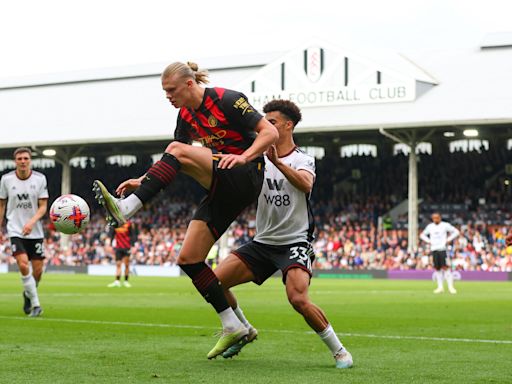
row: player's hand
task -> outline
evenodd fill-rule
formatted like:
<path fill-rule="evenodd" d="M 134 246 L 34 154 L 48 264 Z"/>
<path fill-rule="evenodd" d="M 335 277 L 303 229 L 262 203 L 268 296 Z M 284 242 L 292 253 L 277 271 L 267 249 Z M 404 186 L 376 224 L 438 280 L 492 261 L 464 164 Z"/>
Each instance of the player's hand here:
<path fill-rule="evenodd" d="M 142 182 L 142 178 L 137 178 L 139 179 L 129 179 L 123 182 L 117 187 L 116 191 L 117 195 L 121 196 L 122 197 L 127 193 L 131 192 L 136 189 L 140 186 Z"/>
<path fill-rule="evenodd" d="M 506 245 L 507 246 L 511 246 L 512 244 L 512 233 L 509 233 L 506 237 L 505 241 Z"/>
<path fill-rule="evenodd" d="M 266 155 L 269 160 L 274 164 L 277 165 L 278 161 L 279 163 L 279 158 L 277 153 L 277 149 L 275 145 L 271 145 L 266 152 Z"/>
<path fill-rule="evenodd" d="M 25 224 L 22 230 L 22 234 L 25 236 L 30 234 L 32 230 L 33 224 L 30 222 L 29 222 Z"/>
<path fill-rule="evenodd" d="M 216 154 L 213 156 L 220 158 L 220 160 L 218 164 L 218 168 L 221 169 L 231 169 L 237 166 L 241 166 L 247 164 L 248 160 L 246 156 L 242 155 L 228 154 Z"/>

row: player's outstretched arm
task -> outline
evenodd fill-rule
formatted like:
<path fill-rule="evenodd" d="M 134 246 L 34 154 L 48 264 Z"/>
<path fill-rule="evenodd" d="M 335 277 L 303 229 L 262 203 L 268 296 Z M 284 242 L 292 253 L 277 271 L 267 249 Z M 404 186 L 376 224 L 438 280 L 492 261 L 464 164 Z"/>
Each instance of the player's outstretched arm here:
<path fill-rule="evenodd" d="M 236 166 L 246 164 L 246 163 L 255 159 L 263 154 L 270 146 L 276 142 L 279 136 L 277 129 L 267 120 L 265 118 L 261 118 L 254 129 L 258 134 L 252 145 L 241 155 L 229 154 L 220 154 L 215 156 L 221 157 L 217 168 L 226 169 L 230 169 Z"/>
<path fill-rule="evenodd" d="M 140 177 L 135 179 L 129 179 L 123 182 L 117 187 L 116 191 L 117 195 L 122 196 L 124 196 L 126 193 L 131 192 L 136 189 L 140 186 L 145 176 L 145 174 Z"/>

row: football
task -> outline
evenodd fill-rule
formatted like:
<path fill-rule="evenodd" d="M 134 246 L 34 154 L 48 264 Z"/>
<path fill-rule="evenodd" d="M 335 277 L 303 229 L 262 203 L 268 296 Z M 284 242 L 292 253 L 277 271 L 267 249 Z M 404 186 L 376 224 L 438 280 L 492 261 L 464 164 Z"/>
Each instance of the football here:
<path fill-rule="evenodd" d="M 85 228 L 90 219 L 90 210 L 88 205 L 84 199 L 76 195 L 70 194 L 59 196 L 52 204 L 50 210 L 50 218 L 56 229 L 56 230 L 65 234 L 76 234 Z"/>

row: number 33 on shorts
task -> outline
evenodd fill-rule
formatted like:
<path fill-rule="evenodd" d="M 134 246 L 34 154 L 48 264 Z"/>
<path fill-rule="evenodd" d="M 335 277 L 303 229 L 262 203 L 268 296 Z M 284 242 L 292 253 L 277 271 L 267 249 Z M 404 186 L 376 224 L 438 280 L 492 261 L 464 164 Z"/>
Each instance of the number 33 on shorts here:
<path fill-rule="evenodd" d="M 289 259 L 291 260 L 298 259 L 295 261 L 305 266 L 308 270 L 312 271 L 312 260 L 314 260 L 314 253 L 311 245 L 306 246 L 294 246 L 290 247 L 290 255 Z"/>

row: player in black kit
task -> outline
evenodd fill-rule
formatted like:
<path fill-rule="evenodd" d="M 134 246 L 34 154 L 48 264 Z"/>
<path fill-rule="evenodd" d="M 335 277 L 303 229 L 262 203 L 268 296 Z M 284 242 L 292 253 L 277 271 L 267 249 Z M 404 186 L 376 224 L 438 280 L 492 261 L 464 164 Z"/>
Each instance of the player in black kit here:
<path fill-rule="evenodd" d="M 166 97 L 174 107 L 180 109 L 173 142 L 168 145 L 162 158 L 151 167 L 146 174 L 137 179 L 130 179 L 120 184 L 116 191 L 120 195 L 135 189 L 134 193 L 123 199 L 114 198 L 100 181 L 95 181 L 94 186 L 99 202 L 106 208 L 108 221 L 115 226 L 121 225 L 147 202 L 174 180 L 179 171 L 192 177 L 209 192 L 200 204 L 189 225 L 177 263 L 191 279 L 197 289 L 219 314 L 223 327 L 222 335 L 216 345 L 206 356 L 210 359 L 216 357 L 248 334 L 246 327 L 242 324 L 228 304 L 220 282 L 204 261 L 211 247 L 241 212 L 246 207 L 257 200 L 263 181 L 264 161 L 262 155 L 278 138 L 277 129 L 252 107 L 242 93 L 222 88 L 205 88 L 200 85 L 208 82 L 207 72 L 198 70 L 197 64 L 176 62 L 168 66 L 164 71 L 161 78 Z M 199 142 L 203 146 L 192 146 L 192 142 Z"/>

